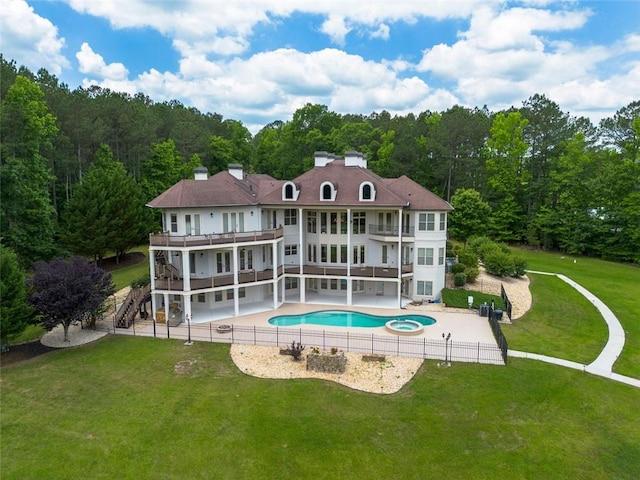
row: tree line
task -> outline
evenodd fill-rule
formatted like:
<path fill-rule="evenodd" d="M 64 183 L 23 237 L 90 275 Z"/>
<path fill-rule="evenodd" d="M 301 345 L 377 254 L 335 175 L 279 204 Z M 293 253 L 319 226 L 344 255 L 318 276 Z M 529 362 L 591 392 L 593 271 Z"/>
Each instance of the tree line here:
<path fill-rule="evenodd" d="M 418 114 L 393 115 L 385 111 L 365 115 L 339 114 L 322 105 L 309 104 L 297 110 L 289 121 L 276 120 L 252 135 L 241 122 L 186 106 L 177 101 L 155 102 L 142 93 L 131 95 L 98 87 L 71 89 L 44 69 L 34 73 L 0 56 L 1 143 L 0 148 L 1 211 L 0 218 L 2 244 L 14 250 L 22 266 L 72 252 L 97 260 L 109 254 L 123 255 L 128 249 L 146 241 L 148 232 L 159 229 L 158 218 L 143 205 L 180 179 L 192 177 L 194 166 L 205 165 L 211 175 L 227 168 L 228 163 L 241 163 L 248 172 L 265 173 L 280 179 L 292 179 L 312 167 L 314 151 L 342 152 L 354 149 L 364 153 L 373 172 L 385 177 L 406 175 L 452 203 L 451 234 L 461 240 L 478 233 L 503 241 L 630 262 L 640 262 L 640 100 L 634 101 L 595 126 L 588 118 L 571 116 L 543 94 L 535 94 L 516 107 L 497 112 L 455 105 L 443 112 L 424 111 Z"/>

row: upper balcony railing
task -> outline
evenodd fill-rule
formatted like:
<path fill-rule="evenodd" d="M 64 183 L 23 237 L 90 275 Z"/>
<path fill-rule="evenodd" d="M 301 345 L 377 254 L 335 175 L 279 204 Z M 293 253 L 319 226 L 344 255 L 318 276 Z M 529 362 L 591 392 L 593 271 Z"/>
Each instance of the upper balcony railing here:
<path fill-rule="evenodd" d="M 400 230 L 399 226 L 395 225 L 387 225 L 369 224 L 369 235 L 390 236 L 398 236 Z M 414 227 L 406 226 L 402 226 L 402 235 L 412 237 L 414 236 Z"/>
<path fill-rule="evenodd" d="M 278 228 L 269 230 L 242 232 L 216 233 L 200 235 L 173 235 L 168 232 L 150 234 L 150 246 L 179 247 L 212 246 L 217 245 L 261 241 L 265 241 L 277 239 L 283 237 L 283 228 Z"/>
<path fill-rule="evenodd" d="M 349 277 L 361 277 L 376 279 L 398 278 L 398 269 L 380 266 L 351 266 Z M 221 287 L 234 287 L 234 275 L 228 274 L 204 278 L 190 278 L 190 285 L 191 291 Z M 333 266 L 303 265 L 303 275 L 335 277 L 347 277 L 347 267 Z M 273 269 L 238 271 L 237 281 L 240 285 L 274 279 Z M 155 290 L 183 291 L 184 287 L 184 279 L 172 276 L 157 275 L 155 279 Z M 285 274 L 300 274 L 300 266 L 279 266 L 275 274 L 276 279 Z M 403 264 L 400 271 L 403 276 L 413 272 L 413 264 Z"/>

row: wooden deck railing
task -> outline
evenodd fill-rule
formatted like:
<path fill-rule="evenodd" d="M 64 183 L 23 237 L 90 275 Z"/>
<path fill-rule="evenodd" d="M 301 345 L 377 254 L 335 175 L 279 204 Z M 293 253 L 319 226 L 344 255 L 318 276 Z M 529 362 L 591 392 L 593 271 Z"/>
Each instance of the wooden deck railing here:
<path fill-rule="evenodd" d="M 282 237 L 283 233 L 283 228 L 259 231 L 243 232 L 215 233 L 200 235 L 175 235 L 168 232 L 150 234 L 150 245 L 155 246 L 178 247 L 186 247 L 228 244 L 272 240 Z"/>
<path fill-rule="evenodd" d="M 202 278 L 190 278 L 190 285 L 191 291 L 220 287 L 229 287 L 234 285 L 234 275 L 224 275 Z M 398 278 L 398 269 L 378 266 L 365 267 L 355 266 L 350 269 L 350 277 L 383 278 Z M 273 269 L 259 270 L 238 271 L 238 285 L 256 282 L 274 279 Z M 324 267 L 312 265 L 303 265 L 303 274 L 308 275 L 344 277 L 348 276 L 346 267 Z M 184 279 L 171 276 L 157 276 L 155 280 L 155 288 L 159 290 L 180 291 L 184 290 Z M 281 276 L 284 273 L 297 274 L 301 271 L 299 266 L 288 265 L 278 267 L 277 276 Z M 402 265 L 402 274 L 413 272 L 412 264 Z"/>

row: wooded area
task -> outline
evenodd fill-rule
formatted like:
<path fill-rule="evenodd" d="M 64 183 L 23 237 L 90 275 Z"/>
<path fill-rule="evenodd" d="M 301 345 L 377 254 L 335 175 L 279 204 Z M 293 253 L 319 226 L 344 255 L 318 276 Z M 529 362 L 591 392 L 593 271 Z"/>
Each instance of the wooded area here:
<path fill-rule="evenodd" d="M 181 178 L 192 178 L 194 166 L 206 165 L 210 175 L 227 168 L 228 163 L 241 163 L 246 171 L 269 174 L 278 179 L 293 178 L 312 167 L 315 150 L 340 154 L 353 149 L 364 153 L 372 170 L 383 177 L 408 176 L 452 203 L 457 210 L 450 219 L 451 233 L 464 233 L 463 216 L 479 216 L 474 224 L 493 239 L 629 262 L 640 262 L 640 98 L 594 126 L 587 118 L 574 118 L 541 93 L 524 100 L 521 107 L 498 112 L 455 106 L 445 111 L 391 116 L 386 110 L 368 115 L 339 114 L 322 105 L 309 104 L 297 110 L 289 121 L 275 120 L 253 136 L 241 122 L 186 106 L 177 101 L 155 102 L 141 92 L 133 96 L 97 87 L 71 89 L 45 70 L 32 72 L 0 57 L 1 142 L 0 153 L 2 243 L 15 251 L 23 266 L 69 252 L 99 259 L 111 251 L 119 254 L 147 240 L 148 232 L 160 229 L 157 218 L 143 205 Z"/>

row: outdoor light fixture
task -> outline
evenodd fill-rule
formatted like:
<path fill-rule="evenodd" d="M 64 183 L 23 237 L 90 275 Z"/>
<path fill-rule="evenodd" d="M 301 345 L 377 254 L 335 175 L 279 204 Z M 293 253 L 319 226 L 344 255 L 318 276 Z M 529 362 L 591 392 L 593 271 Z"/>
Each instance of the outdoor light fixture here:
<path fill-rule="evenodd" d="M 448 347 L 448 344 L 451 337 L 451 333 L 446 334 L 446 337 L 444 332 L 443 334 L 442 332 L 442 336 L 445 342 L 445 361 L 443 365 L 446 366 L 451 366 L 450 361 L 451 357 L 451 353 Z"/>
<path fill-rule="evenodd" d="M 188 338 L 186 343 L 185 341 L 185 345 L 189 346 L 193 344 L 193 343 L 191 340 L 190 321 L 190 315 L 188 314 L 184 317 L 186 317 L 188 328 Z"/>

